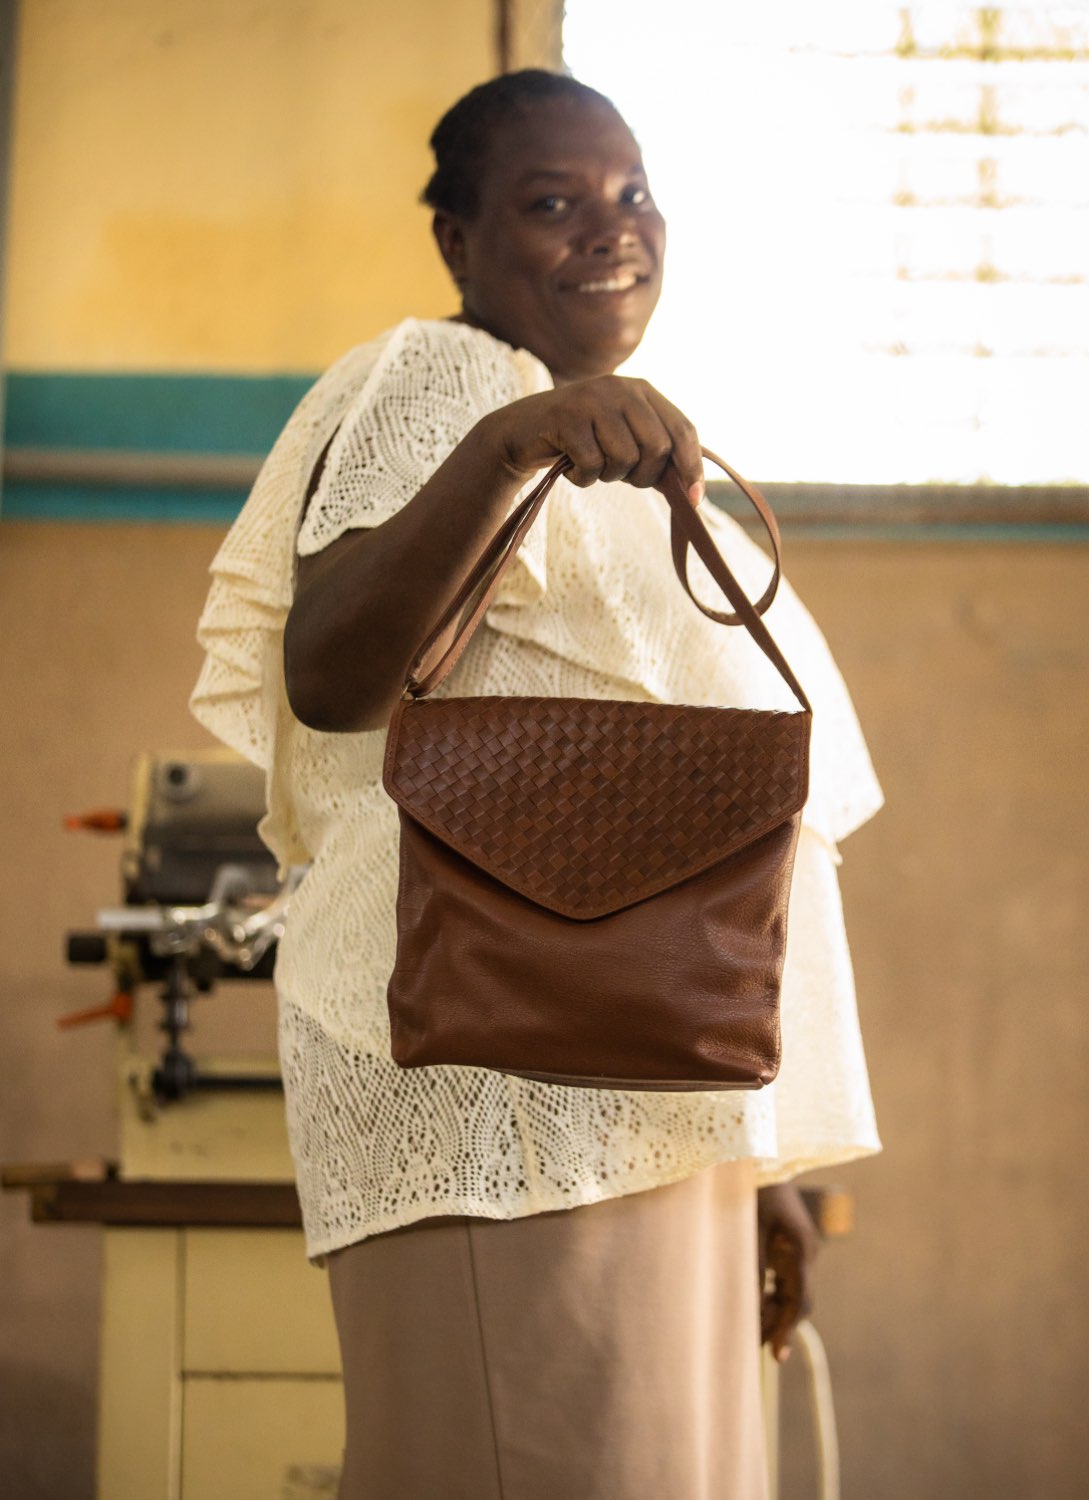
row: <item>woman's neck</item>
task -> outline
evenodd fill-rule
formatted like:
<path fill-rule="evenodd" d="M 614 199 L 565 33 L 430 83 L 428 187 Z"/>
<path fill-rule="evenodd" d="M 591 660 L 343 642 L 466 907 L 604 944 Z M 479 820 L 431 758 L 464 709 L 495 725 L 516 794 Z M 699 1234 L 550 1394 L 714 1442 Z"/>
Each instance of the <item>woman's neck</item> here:
<path fill-rule="evenodd" d="M 516 349 L 520 347 L 478 318 L 474 314 L 463 307 L 460 312 L 449 316 L 446 321 L 462 324 L 482 331 Z M 568 373 L 549 367 L 546 361 L 540 360 L 549 370 L 554 387 L 558 388 L 585 377 Z M 534 357 L 540 359 L 533 350 L 528 350 Z"/>

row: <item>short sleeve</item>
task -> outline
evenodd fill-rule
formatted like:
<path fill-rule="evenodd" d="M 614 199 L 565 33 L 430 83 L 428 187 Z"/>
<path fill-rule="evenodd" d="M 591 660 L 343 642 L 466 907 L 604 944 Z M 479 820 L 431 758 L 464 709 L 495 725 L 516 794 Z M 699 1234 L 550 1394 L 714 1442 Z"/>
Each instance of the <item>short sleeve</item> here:
<path fill-rule="evenodd" d="M 351 529 L 374 527 L 389 519 L 409 501 L 482 417 L 550 383 L 538 361 L 505 348 L 483 332 L 457 323 L 407 321 L 396 330 L 345 417 L 331 445 L 321 479 L 300 527 L 296 547 L 300 557 L 317 553 Z"/>
<path fill-rule="evenodd" d="M 191 712 L 212 734 L 267 771 L 271 769 L 279 725 L 283 716 L 282 633 L 292 599 L 294 537 L 306 483 L 320 452 L 359 393 L 390 335 L 351 350 L 322 376 L 300 402 L 265 461 L 251 493 L 212 561 L 210 590 L 196 632 L 205 654 L 200 676 L 190 700 Z"/>
<path fill-rule="evenodd" d="M 297 408 L 263 466 L 254 489 L 212 563 L 212 584 L 197 632 L 206 657 L 189 705 L 194 715 L 210 732 L 267 771 L 269 812 L 261 831 L 284 865 L 308 857 L 297 836 L 284 767 L 296 726 L 286 700 L 282 655 L 283 630 L 293 596 L 295 556 L 316 553 L 352 528 L 377 526 L 400 510 L 478 420 L 489 412 L 552 384 L 544 366 L 525 351 L 515 351 L 483 332 L 456 323 L 409 321 L 348 353 L 318 381 Z M 531 604 L 545 594 L 545 529 L 535 527 L 505 579 L 499 598 L 508 603 Z M 325 445 L 330 446 L 320 485 L 303 516 L 303 498 Z"/>

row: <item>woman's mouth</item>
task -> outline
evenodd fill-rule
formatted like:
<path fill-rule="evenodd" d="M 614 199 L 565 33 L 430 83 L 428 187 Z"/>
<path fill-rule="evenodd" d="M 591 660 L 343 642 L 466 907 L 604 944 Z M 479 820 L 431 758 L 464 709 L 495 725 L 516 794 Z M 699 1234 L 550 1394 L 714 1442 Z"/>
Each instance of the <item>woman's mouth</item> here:
<path fill-rule="evenodd" d="M 573 286 L 572 290 L 585 294 L 620 293 L 630 291 L 642 280 L 635 271 L 618 271 L 606 278 L 584 281 Z"/>

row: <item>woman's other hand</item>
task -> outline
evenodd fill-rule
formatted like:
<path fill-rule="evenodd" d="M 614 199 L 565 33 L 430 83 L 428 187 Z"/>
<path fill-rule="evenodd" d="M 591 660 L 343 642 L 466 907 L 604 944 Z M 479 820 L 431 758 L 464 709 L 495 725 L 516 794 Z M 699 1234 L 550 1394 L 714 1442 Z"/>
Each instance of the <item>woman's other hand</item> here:
<path fill-rule="evenodd" d="M 791 1339 L 796 1325 L 811 1311 L 812 1273 L 820 1242 L 819 1234 L 795 1184 L 781 1184 L 759 1188 L 757 1202 L 758 1251 L 761 1298 L 761 1342 L 770 1343 L 774 1358 L 781 1363 L 789 1356 Z"/>
<path fill-rule="evenodd" d="M 587 487 L 598 481 L 624 481 L 636 487 L 660 487 L 670 461 L 676 466 L 691 502 L 698 505 L 704 491 L 703 466 L 699 438 L 692 422 L 647 381 L 614 375 L 605 375 L 571 382 L 515 402 L 491 414 L 481 424 L 497 444 L 499 460 L 521 482 L 565 455 L 572 464 L 565 477 L 576 486 Z"/>

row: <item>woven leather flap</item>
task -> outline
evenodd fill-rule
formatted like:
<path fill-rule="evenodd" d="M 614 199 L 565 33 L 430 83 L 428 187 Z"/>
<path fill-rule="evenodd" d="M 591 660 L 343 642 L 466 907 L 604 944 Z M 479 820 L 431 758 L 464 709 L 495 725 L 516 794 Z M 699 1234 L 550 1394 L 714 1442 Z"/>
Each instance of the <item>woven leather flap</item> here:
<path fill-rule="evenodd" d="M 403 811 L 477 867 L 533 901 L 563 916 L 587 920 L 622 909 L 702 872 L 786 821 L 801 809 L 807 796 L 810 714 L 590 700 L 482 697 L 412 702 L 401 705 L 390 724 L 384 786 Z"/>

